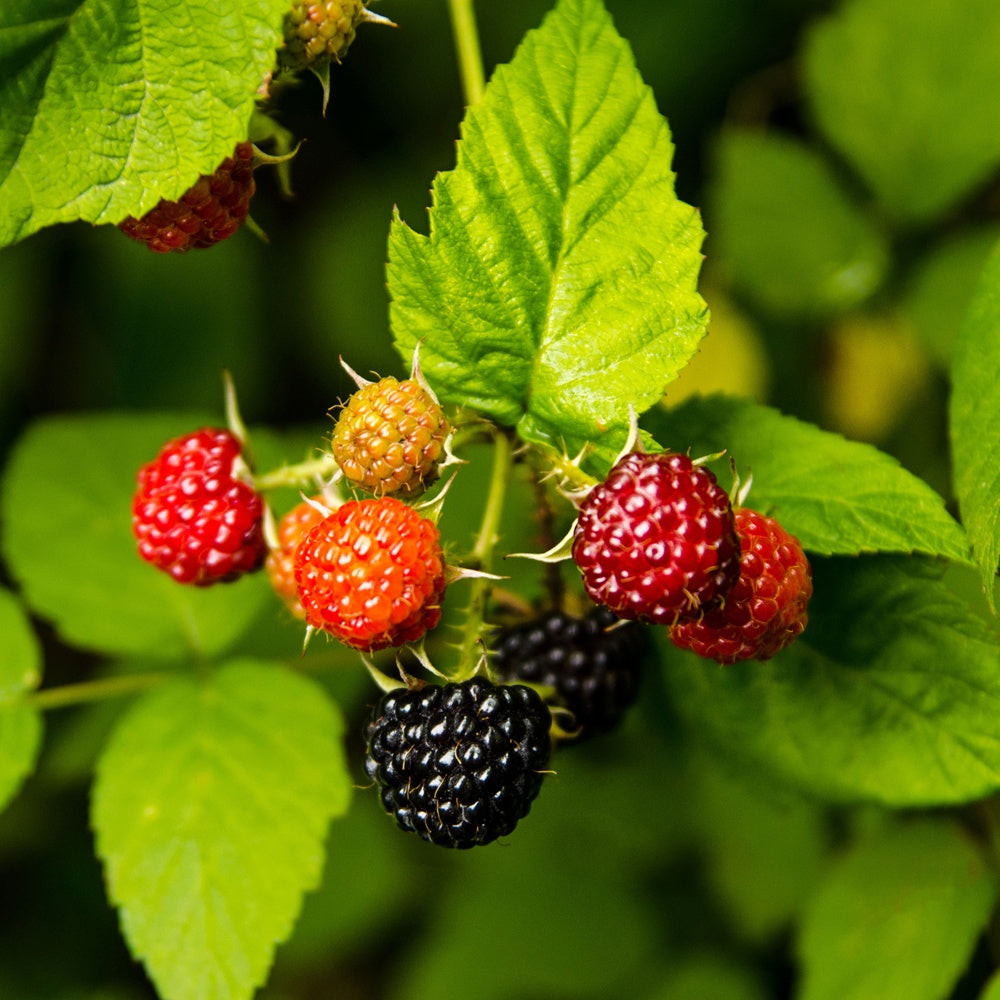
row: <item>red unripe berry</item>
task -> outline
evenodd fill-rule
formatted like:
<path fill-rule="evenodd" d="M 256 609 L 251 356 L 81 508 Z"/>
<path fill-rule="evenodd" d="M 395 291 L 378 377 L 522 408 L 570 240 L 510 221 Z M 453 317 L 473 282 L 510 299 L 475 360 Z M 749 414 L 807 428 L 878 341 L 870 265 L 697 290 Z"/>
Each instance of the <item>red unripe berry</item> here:
<path fill-rule="evenodd" d="M 305 619 L 305 612 L 299 600 L 294 571 L 294 560 L 296 549 L 309 530 L 322 521 L 325 515 L 313 504 L 303 501 L 286 513 L 278 523 L 277 532 L 279 545 L 268 553 L 265 563 L 265 567 L 273 589 L 297 618 Z"/>
<path fill-rule="evenodd" d="M 800 543 L 774 519 L 746 508 L 735 510 L 736 524 L 741 543 L 740 576 L 722 604 L 705 612 L 701 618 L 680 623 L 670 630 L 670 639 L 679 647 L 692 650 L 699 655 L 726 664 L 752 658 L 766 660 L 787 647 L 804 629 L 808 621 L 807 606 L 812 594 L 811 568 Z"/>
<path fill-rule="evenodd" d="M 604 482 L 592 490 L 581 504 L 571 555 L 579 568 L 588 594 L 595 603 L 609 607 L 618 617 L 667 625 L 699 613 L 726 594 L 739 574 L 739 548 L 730 500 L 711 472 L 682 454 L 633 452 L 620 459 Z"/>
<path fill-rule="evenodd" d="M 234 471 L 242 450 L 238 441 L 227 429 L 206 428 L 168 442 L 155 459 L 138 470 L 138 487 L 132 502 L 132 524 L 140 556 L 181 583 L 202 586 L 233 580 L 260 567 L 267 552 L 262 532 L 263 502 L 253 486 L 237 477 Z"/>
<path fill-rule="evenodd" d="M 152 209 L 139 219 L 129 216 L 118 225 L 121 231 L 158 253 L 185 252 L 193 248 L 206 248 L 230 237 L 243 223 L 248 213 L 250 201 L 255 191 L 253 172 L 253 147 L 249 141 L 238 144 L 232 156 L 226 158 L 212 175 L 203 175 L 177 202 L 163 199 Z"/>
<path fill-rule="evenodd" d="M 393 497 L 347 501 L 310 530 L 296 550 L 294 564 L 299 596 L 308 625 L 324 630 L 348 645 L 366 652 L 417 641 L 439 622 L 446 583 L 446 568 L 436 525 Z"/>

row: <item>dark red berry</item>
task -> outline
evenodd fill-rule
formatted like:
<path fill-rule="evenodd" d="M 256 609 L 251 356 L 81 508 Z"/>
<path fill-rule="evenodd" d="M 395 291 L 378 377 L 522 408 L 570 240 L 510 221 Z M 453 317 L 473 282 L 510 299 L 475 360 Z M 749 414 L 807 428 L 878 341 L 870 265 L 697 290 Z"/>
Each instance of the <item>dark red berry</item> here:
<path fill-rule="evenodd" d="M 366 773 L 379 786 L 382 805 L 402 829 L 414 832 L 423 839 L 445 847 L 471 848 L 510 834 L 527 813 L 540 788 L 550 754 L 550 713 L 538 695 L 524 685 L 496 686 L 481 677 L 411 690 L 402 688 L 386 693 L 375 708 L 366 728 Z"/>
<path fill-rule="evenodd" d="M 812 594 L 811 568 L 800 543 L 774 519 L 746 508 L 739 508 L 734 512 L 741 545 L 740 576 L 722 604 L 706 612 L 702 618 L 679 624 L 670 630 L 670 638 L 677 645 L 724 664 L 752 658 L 766 660 L 788 646 L 804 629 L 808 621 L 807 606 Z"/>
<path fill-rule="evenodd" d="M 637 697 L 643 663 L 649 648 L 647 631 L 639 623 L 622 621 L 607 608 L 595 608 L 579 619 L 561 611 L 551 611 L 535 620 L 497 630 L 491 641 L 491 664 L 497 678 L 505 682 L 527 682 L 554 689 L 553 704 L 569 710 L 572 717 L 564 727 L 574 734 L 569 742 L 579 742 L 614 728 Z"/>
<path fill-rule="evenodd" d="M 620 459 L 605 481 L 590 492 L 580 506 L 572 552 L 591 600 L 607 607 L 623 618 L 666 625 L 697 614 L 724 597 L 739 575 L 739 547 L 730 499 L 711 472 L 680 453 L 631 453 Z"/>
<path fill-rule="evenodd" d="M 244 223 L 255 188 L 253 173 L 253 147 L 249 141 L 238 144 L 232 156 L 226 158 L 212 175 L 203 175 L 177 202 L 163 199 L 152 209 L 139 219 L 129 216 L 118 225 L 121 231 L 158 253 L 185 252 L 194 248 L 207 248 L 230 237 Z"/>
<path fill-rule="evenodd" d="M 132 524 L 140 556 L 181 583 L 202 586 L 231 581 L 260 567 L 267 553 L 262 531 L 263 501 L 253 487 L 235 474 L 242 450 L 238 441 L 227 429 L 206 428 L 176 439 L 164 446 L 156 459 L 140 468 L 132 506 Z"/>

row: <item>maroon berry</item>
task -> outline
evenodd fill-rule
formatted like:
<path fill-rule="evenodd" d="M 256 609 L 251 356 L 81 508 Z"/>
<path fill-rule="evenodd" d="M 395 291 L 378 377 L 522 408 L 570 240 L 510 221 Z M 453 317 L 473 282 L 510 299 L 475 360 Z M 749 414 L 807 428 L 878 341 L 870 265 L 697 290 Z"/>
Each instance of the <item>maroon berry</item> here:
<path fill-rule="evenodd" d="M 232 156 L 226 158 L 213 175 L 204 175 L 177 201 L 162 200 L 152 209 L 139 219 L 129 216 L 118 225 L 121 231 L 158 253 L 185 252 L 193 248 L 207 248 L 230 237 L 244 223 L 255 188 L 253 173 L 253 146 L 249 141 L 238 144 Z"/>
<path fill-rule="evenodd" d="M 207 428 L 176 439 L 164 446 L 155 460 L 141 467 L 132 506 L 132 524 L 140 556 L 181 583 L 202 586 L 233 580 L 260 567 L 267 553 L 262 531 L 263 501 L 251 485 L 236 476 L 234 470 L 241 453 L 239 441 L 227 430 Z"/>
<path fill-rule="evenodd" d="M 622 618 L 668 625 L 700 613 L 726 594 L 739 575 L 739 546 L 730 499 L 710 471 L 683 454 L 631 452 L 618 461 L 603 484 L 592 489 L 581 505 L 571 554 L 581 572 L 586 591 L 594 602 L 608 607 Z"/>
<path fill-rule="evenodd" d="M 670 638 L 679 647 L 692 650 L 701 656 L 726 664 L 752 658 L 766 660 L 789 645 L 804 629 L 808 621 L 807 606 L 812 594 L 811 569 L 800 543 L 774 519 L 745 508 L 738 508 L 734 514 L 741 545 L 740 576 L 723 603 L 708 611 L 699 619 L 681 623 L 670 630 Z"/>

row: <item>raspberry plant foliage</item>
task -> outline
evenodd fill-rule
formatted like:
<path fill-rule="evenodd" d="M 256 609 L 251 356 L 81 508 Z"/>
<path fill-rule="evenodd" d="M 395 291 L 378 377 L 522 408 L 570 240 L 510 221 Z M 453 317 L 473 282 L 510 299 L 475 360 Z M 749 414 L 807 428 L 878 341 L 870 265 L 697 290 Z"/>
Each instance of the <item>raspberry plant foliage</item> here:
<path fill-rule="evenodd" d="M 203 174 L 211 174 L 240 141 L 244 141 L 258 86 L 272 66 L 286 3 L 282 0 L 256 0 L 222 5 L 214 11 L 208 31 L 203 6 L 190 0 L 116 3 L 106 0 L 40 5 L 18 0 L 0 10 L 0 104 L 4 108 L 0 137 L 0 246 L 20 240 L 45 226 L 78 220 L 116 224 L 128 215 L 141 216 L 164 198 L 174 201 Z M 95 138 L 100 136 L 99 155 L 94 155 Z M 53 172 L 51 163 L 63 163 L 63 169 Z"/>
<path fill-rule="evenodd" d="M 696 285 L 701 259 L 701 219 L 675 195 L 670 132 L 600 0 L 562 0 L 467 112 L 454 168 L 435 178 L 427 237 L 396 217 L 390 225 L 388 277 L 393 337 L 405 364 L 419 341 L 424 372 L 444 402 L 493 421 L 492 467 L 463 494 L 488 511 L 478 529 L 453 508 L 441 521 L 452 548 L 497 571 L 499 553 L 533 545 L 525 462 L 556 468 L 556 482 L 583 491 L 605 477 L 625 438 L 629 405 L 640 412 L 646 447 L 710 456 L 725 449 L 754 475 L 753 500 L 801 540 L 815 566 L 816 592 L 807 633 L 771 661 L 719 669 L 658 641 L 653 707 L 584 780 L 569 762 L 535 809 L 508 844 L 445 885 L 437 912 L 414 924 L 443 939 L 469 939 L 477 961 L 457 976 L 420 935 L 408 995 L 499 995 L 508 984 L 482 957 L 480 896 L 499 901 L 491 932 L 507 966 L 533 970 L 535 992 L 615 993 L 618 974 L 658 951 L 646 904 L 616 910 L 616 929 L 586 924 L 566 952 L 553 942 L 553 913 L 572 925 L 586 912 L 591 886 L 615 886 L 636 857 L 658 876 L 674 845 L 698 827 L 696 846 L 724 871 L 736 853 L 725 838 L 738 814 L 744 872 L 794 868 L 823 891 L 785 892 L 774 923 L 803 919 L 799 948 L 808 1000 L 844 996 L 836 976 L 844 964 L 821 941 L 850 940 L 860 913 L 898 913 L 900 893 L 931 859 L 946 858 L 945 887 L 972 886 L 954 923 L 907 900 L 912 938 L 881 938 L 904 996 L 941 997 L 960 969 L 955 959 L 914 987 L 903 975 L 947 927 L 950 959 L 969 954 L 998 890 L 981 851 L 942 807 L 991 808 L 1000 780 L 997 629 L 960 594 L 971 542 L 988 590 L 996 564 L 996 491 L 991 476 L 996 265 L 987 274 L 956 362 L 952 430 L 965 533 L 936 492 L 886 454 L 755 403 L 719 396 L 661 408 L 660 393 L 695 353 L 708 318 Z M 5 648 L 0 683 L 0 798 L 13 796 L 39 752 L 41 710 L 106 695 L 133 695 L 100 745 L 90 811 L 106 882 L 127 942 L 162 997 L 247 999 L 266 978 L 276 943 L 289 935 L 305 892 L 317 885 L 328 827 L 352 794 L 334 696 L 353 710 L 374 700 L 369 689 L 354 704 L 343 676 L 358 670 L 355 656 L 329 642 L 298 660 L 262 574 L 206 593 L 181 589 L 136 561 L 127 521 L 134 471 L 164 440 L 215 418 L 182 414 L 55 416 L 36 422 L 19 441 L 3 473 L 3 554 L 16 594 L 0 600 Z M 193 44 L 189 4 L 165 6 L 149 36 L 157 79 L 183 82 L 158 91 L 163 122 L 137 116 L 134 136 L 109 130 L 107 163 L 83 156 L 102 107 L 127 113 L 135 9 L 118 18 L 121 60 L 112 46 L 87 63 L 98 97 L 70 122 L 69 80 L 95 49 L 94 23 L 107 21 L 107 6 L 95 1 L 77 18 L 17 21 L 29 4 L 8 5 L 0 19 L 0 91 L 14 112 L 0 124 L 0 239 L 8 243 L 55 221 L 110 222 L 181 191 L 242 139 L 257 83 L 272 63 L 284 5 L 222 5 L 219 32 L 251 39 L 238 61 L 211 36 L 201 76 L 179 72 Z M 869 807 L 850 853 L 869 865 L 822 867 L 801 844 L 752 835 L 781 810 L 762 791 L 771 780 L 796 802 L 797 831 L 822 855 L 826 808 Z M 93 684 L 37 687 L 38 664 L 25 613 L 48 622 L 61 641 L 106 657 Z M 366 838 L 354 835 L 355 857 L 345 857 L 341 830 L 364 820 L 361 794 L 355 812 L 329 832 L 327 906 L 349 910 Z M 316 444 L 254 431 L 259 469 L 293 466 Z M 477 581 L 443 626 L 442 647 L 452 647 L 457 620 L 485 626 L 491 582 Z M 713 789 L 713 769 L 726 765 L 764 776 L 743 801 Z M 81 161 L 46 188 L 30 181 L 63 144 Z M 717 800 L 696 816 L 657 816 L 649 806 L 652 787 L 661 801 Z M 940 837 L 887 813 L 887 809 L 937 808 Z M 390 883 L 412 883 L 400 848 L 377 855 Z M 528 870 L 537 876 L 544 913 L 508 891 Z M 867 289 L 882 282 L 881 239 L 869 239 Z M 884 842 L 911 862 L 903 874 L 878 864 Z M 729 906 L 751 910 L 746 879 L 731 878 Z M 863 983 L 873 960 L 867 953 L 849 961 L 850 983 Z M 471 654 L 479 636 L 466 627 L 459 652 Z M 711 758 L 682 761 L 678 743 Z M 824 310 L 844 303 L 836 294 L 819 301 Z M 728 456 L 712 463 L 723 482 Z"/>

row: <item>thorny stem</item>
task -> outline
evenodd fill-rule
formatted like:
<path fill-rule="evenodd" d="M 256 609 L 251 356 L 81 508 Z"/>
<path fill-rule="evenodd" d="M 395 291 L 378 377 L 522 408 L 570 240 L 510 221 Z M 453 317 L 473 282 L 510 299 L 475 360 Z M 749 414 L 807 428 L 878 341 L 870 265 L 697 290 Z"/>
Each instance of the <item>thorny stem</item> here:
<path fill-rule="evenodd" d="M 448 0 L 453 34 L 462 82 L 463 94 L 468 107 L 480 102 L 485 89 L 485 76 L 477 27 L 475 17 L 473 0 Z"/>
<path fill-rule="evenodd" d="M 168 678 L 170 674 L 161 671 L 112 677 L 64 685 L 35 692 L 26 699 L 27 703 L 38 710 L 48 710 L 95 702 L 138 693 L 156 686 Z"/>
<path fill-rule="evenodd" d="M 468 561 L 477 569 L 491 572 L 507 488 L 513 471 L 513 450 L 510 438 L 499 430 L 494 437 L 493 467 L 489 490 L 476 540 Z M 477 646 L 485 622 L 487 603 L 493 581 L 485 578 L 473 578 L 470 582 L 471 593 L 465 621 L 457 681 L 472 675 L 479 660 Z"/>
<path fill-rule="evenodd" d="M 554 529 L 554 512 L 545 485 L 537 471 L 533 470 L 532 480 L 540 526 L 539 548 L 543 551 L 550 549 L 557 541 Z M 565 588 L 560 564 L 556 562 L 547 562 L 542 564 L 543 579 L 552 609 L 562 610 L 565 596 Z"/>

